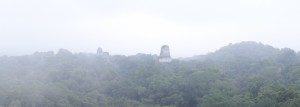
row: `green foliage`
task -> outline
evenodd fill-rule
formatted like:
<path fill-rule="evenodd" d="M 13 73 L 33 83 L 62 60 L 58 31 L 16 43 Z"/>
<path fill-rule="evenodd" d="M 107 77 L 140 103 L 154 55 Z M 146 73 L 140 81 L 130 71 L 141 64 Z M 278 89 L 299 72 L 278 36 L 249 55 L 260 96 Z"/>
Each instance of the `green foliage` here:
<path fill-rule="evenodd" d="M 10 57 L 4 56 L 0 58 L 0 107 L 296 107 L 300 106 L 300 59 L 300 55 L 292 50 L 287 48 L 281 50 L 263 44 L 252 42 L 243 42 L 243 43 L 226 46 L 215 52 L 201 57 L 189 58 L 189 60 L 178 60 L 174 59 L 171 63 L 166 63 L 162 64 L 157 61 L 158 56 L 152 55 L 141 54 L 130 56 L 103 56 L 95 54 L 74 54 L 62 48 L 56 55 L 52 52 L 38 53 L 26 56 Z"/>

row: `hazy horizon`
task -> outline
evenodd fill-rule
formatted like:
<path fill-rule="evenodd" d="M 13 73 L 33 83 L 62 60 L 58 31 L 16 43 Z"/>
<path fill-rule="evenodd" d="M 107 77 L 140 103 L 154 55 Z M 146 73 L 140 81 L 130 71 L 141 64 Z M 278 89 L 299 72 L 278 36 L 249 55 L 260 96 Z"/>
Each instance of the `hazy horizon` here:
<path fill-rule="evenodd" d="M 53 0 L 49 1 L 35 0 L 28 0 L 24 1 L 18 0 L 2 0 L 0 4 L 0 55 L 7 55 L 11 56 L 28 54 L 32 54 L 35 52 L 56 51 L 62 48 L 67 49 L 75 53 L 81 52 L 88 53 L 96 53 L 97 48 L 99 47 L 113 55 L 119 54 L 126 55 L 134 55 L 138 53 L 153 54 L 159 54 L 160 47 L 165 44 L 170 46 L 171 56 L 175 58 L 182 57 L 189 57 L 195 55 L 202 55 L 216 50 L 231 43 L 238 43 L 244 41 L 254 41 L 280 48 L 288 47 L 296 51 L 300 50 L 299 40 L 300 28 L 300 8 L 298 5 L 300 1 L 294 0 L 232 0 L 224 1 L 220 0 L 208 1 L 201 1 L 189 0 L 185 1 L 175 0 L 169 0 L 161 1 L 157 0 L 147 1 L 128 0 L 124 1 L 120 0 L 108 1 L 100 0 L 87 0 L 83 1 L 77 0 Z"/>

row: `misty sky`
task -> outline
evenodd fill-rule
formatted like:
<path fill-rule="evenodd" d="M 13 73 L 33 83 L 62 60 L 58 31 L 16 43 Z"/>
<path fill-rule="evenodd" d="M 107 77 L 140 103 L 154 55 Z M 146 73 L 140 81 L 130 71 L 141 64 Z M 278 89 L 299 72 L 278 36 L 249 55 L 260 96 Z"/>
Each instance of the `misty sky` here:
<path fill-rule="evenodd" d="M 169 45 L 172 57 L 186 57 L 203 54 L 214 51 L 223 46 L 233 43 L 244 41 L 256 41 L 271 45 L 279 48 L 288 47 L 300 52 L 300 5 L 300 0 L 0 0 L 0 55 L 16 55 L 31 54 L 37 51 L 56 51 L 61 48 L 67 49 L 73 52 L 82 52 L 95 53 L 98 47 L 102 47 L 104 51 L 108 51 L 112 54 L 134 55 L 138 53 L 155 54 L 159 54 L 160 47 L 165 44 Z"/>

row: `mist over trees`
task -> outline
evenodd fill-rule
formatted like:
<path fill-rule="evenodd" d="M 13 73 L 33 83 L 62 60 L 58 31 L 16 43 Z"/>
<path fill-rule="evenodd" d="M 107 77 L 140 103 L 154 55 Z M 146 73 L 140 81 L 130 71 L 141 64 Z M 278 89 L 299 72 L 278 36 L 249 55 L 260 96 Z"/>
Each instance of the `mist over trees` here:
<path fill-rule="evenodd" d="M 140 54 L 129 56 L 116 55 L 114 56 L 104 56 L 96 54 L 78 53 L 74 54 L 67 50 L 61 49 L 58 53 L 50 52 L 38 52 L 32 55 L 7 57 L 5 56 L 0 57 L 0 107 L 296 107 L 300 106 L 300 54 L 289 48 L 280 49 L 259 43 L 253 42 L 243 42 L 236 44 L 231 44 L 220 49 L 215 52 L 205 55 L 197 56 L 181 60 L 175 59 L 170 63 L 159 63 L 157 55 Z"/>

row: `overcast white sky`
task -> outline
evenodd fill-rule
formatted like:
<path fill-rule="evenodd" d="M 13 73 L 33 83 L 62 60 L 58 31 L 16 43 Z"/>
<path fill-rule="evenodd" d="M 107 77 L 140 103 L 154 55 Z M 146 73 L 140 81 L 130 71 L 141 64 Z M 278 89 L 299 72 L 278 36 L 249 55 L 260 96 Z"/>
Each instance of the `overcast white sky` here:
<path fill-rule="evenodd" d="M 170 46 L 171 56 L 176 57 L 186 57 L 203 54 L 217 50 L 217 49 L 230 43 L 235 43 L 243 41 L 256 41 L 271 45 L 279 48 L 288 47 L 298 51 L 300 50 L 300 0 L 0 0 L 0 55 L 16 55 L 31 54 L 37 51 L 56 51 L 61 48 L 67 49 L 73 52 L 82 52 L 95 53 L 98 47 L 102 47 L 104 51 L 108 51 L 113 54 L 133 55 L 139 53 L 154 54 L 158 54 L 162 45 L 166 44 Z"/>

